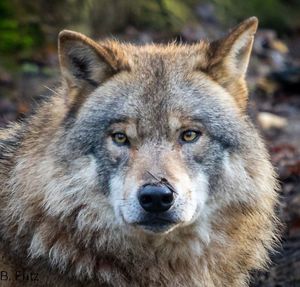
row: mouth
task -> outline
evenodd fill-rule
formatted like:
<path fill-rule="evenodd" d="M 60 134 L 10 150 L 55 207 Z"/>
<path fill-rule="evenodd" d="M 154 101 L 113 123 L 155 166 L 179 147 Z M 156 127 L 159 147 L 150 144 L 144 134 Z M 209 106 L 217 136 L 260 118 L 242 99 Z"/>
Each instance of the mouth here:
<path fill-rule="evenodd" d="M 147 217 L 135 223 L 135 225 L 144 230 L 149 231 L 155 233 L 164 233 L 170 231 L 178 222 L 168 217 L 152 216 L 149 219 L 148 215 Z"/>

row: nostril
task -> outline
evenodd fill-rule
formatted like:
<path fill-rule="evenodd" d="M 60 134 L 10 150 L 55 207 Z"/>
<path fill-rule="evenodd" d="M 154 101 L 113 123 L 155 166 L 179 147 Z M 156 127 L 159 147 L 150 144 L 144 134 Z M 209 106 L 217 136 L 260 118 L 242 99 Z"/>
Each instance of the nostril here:
<path fill-rule="evenodd" d="M 166 194 L 162 196 L 162 202 L 165 204 L 169 204 L 173 202 L 174 198 L 173 193 L 168 193 L 170 194 Z"/>
<path fill-rule="evenodd" d="M 152 201 L 152 197 L 149 195 L 142 195 L 140 198 L 140 202 L 143 204 L 150 204 Z"/>

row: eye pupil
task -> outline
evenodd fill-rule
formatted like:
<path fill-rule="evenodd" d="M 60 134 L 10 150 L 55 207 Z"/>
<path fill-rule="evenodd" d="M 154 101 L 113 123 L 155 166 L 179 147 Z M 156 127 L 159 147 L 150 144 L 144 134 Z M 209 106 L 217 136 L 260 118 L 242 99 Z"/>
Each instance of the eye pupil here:
<path fill-rule="evenodd" d="M 189 131 L 185 133 L 185 138 L 188 139 L 193 138 L 194 133 L 190 131 Z"/>

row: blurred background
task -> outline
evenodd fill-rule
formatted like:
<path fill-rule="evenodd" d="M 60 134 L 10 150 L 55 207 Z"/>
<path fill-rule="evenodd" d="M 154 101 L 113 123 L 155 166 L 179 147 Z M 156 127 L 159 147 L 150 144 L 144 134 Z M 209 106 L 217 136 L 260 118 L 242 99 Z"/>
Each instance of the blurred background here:
<path fill-rule="evenodd" d="M 273 256 L 273 262 L 269 271 L 254 274 L 251 286 L 274 287 L 293 287 L 300 286 L 300 0 L 253 0 L 249 1 L 237 0 L 182 0 L 85 0 L 39 0 L 35 1 L 19 0 L 0 0 L 0 127 L 4 127 L 8 122 L 20 119 L 34 110 L 39 101 L 50 95 L 59 84 L 59 72 L 57 56 L 57 34 L 64 28 L 76 30 L 97 39 L 111 37 L 140 44 L 152 42 L 167 42 L 174 40 L 191 43 L 203 38 L 215 39 L 223 35 L 231 27 L 249 16 L 257 16 L 260 21 L 260 28 L 257 34 L 248 75 L 250 94 L 249 113 L 264 136 L 271 154 L 272 161 L 276 167 L 282 187 L 281 196 L 281 205 L 278 209 L 278 213 L 285 223 L 284 241 Z"/>

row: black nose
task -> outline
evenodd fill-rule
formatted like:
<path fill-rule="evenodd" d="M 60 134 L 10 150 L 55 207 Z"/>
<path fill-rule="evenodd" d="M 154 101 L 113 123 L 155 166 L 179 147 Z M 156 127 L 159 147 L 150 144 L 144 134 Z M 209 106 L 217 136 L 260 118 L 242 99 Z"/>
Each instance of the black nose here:
<path fill-rule="evenodd" d="M 171 191 L 168 187 L 160 185 L 149 185 L 151 184 L 143 186 L 143 187 L 139 190 L 138 197 L 140 204 L 143 208 L 145 210 L 148 212 L 155 213 L 164 212 L 170 209 L 174 202 L 174 192 Z"/>

